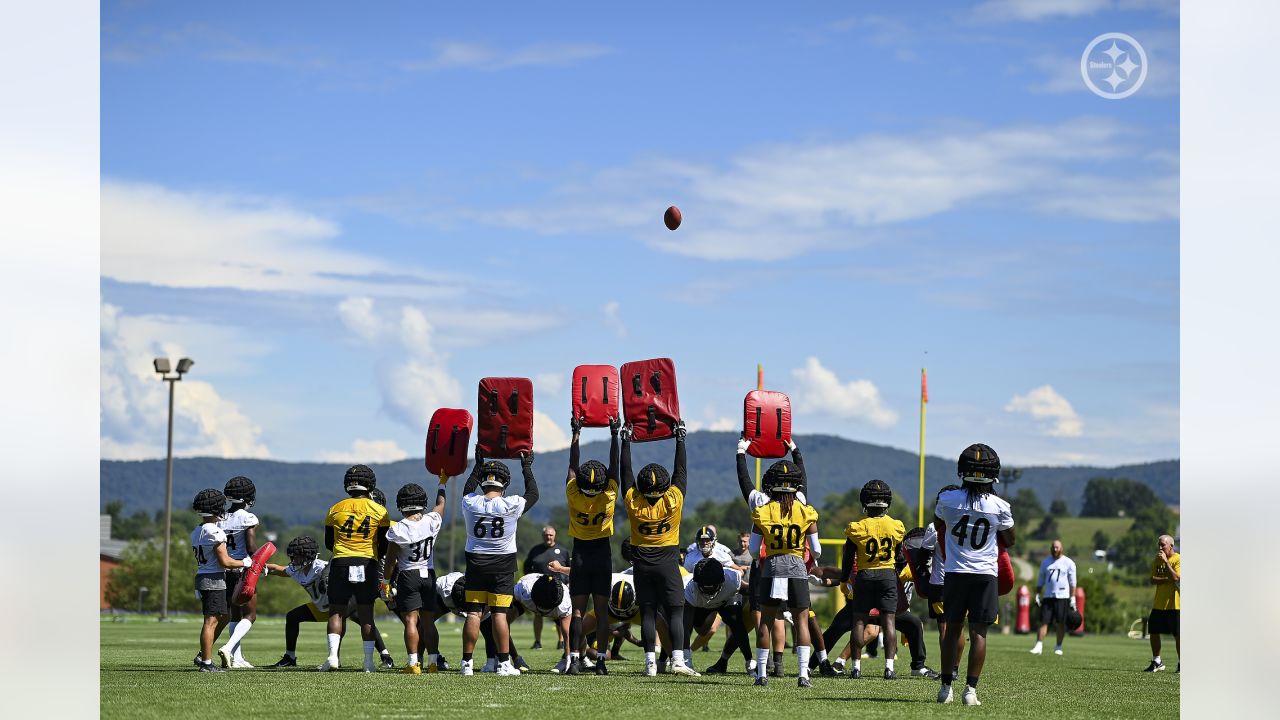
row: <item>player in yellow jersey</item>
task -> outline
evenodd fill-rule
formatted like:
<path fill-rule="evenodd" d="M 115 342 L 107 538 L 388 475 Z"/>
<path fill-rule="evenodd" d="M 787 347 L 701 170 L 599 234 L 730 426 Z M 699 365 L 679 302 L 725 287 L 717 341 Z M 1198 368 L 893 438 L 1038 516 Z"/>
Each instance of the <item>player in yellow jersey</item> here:
<path fill-rule="evenodd" d="M 770 643 L 762 632 L 757 634 L 755 686 L 766 686 L 771 650 L 775 660 L 774 664 L 779 670 L 786 639 L 784 612 L 789 607 L 796 620 L 796 652 L 799 665 L 798 687 L 811 687 L 809 675 L 809 656 L 812 648 L 808 618 L 810 603 L 805 555 L 806 545 L 815 561 L 821 554 L 817 523 L 818 511 L 798 500 L 797 493 L 802 484 L 802 472 L 794 463 L 784 460 L 772 464 L 762 480 L 762 486 L 769 496 L 768 502 L 752 511 L 753 528 L 748 547 L 758 555 L 763 544 L 767 551 L 761 562 L 760 574 L 762 611 L 761 623 L 772 625 Z"/>
<path fill-rule="evenodd" d="M 344 474 L 344 488 L 350 497 L 332 506 L 325 520 L 325 544 L 332 552 L 329 575 L 328 657 L 319 670 L 336 670 L 339 666 L 339 649 L 344 626 L 343 617 L 348 602 L 354 597 L 356 604 L 356 616 L 360 624 L 365 656 L 363 668 L 366 672 L 377 672 L 373 657 L 376 645 L 373 618 L 373 603 L 379 595 L 380 572 L 377 559 L 385 554 L 387 529 L 390 523 L 386 508 L 374 501 L 369 495 L 377 483 L 373 470 L 364 465 L 353 465 Z"/>
<path fill-rule="evenodd" d="M 622 498 L 629 516 L 636 593 L 641 612 L 641 628 L 645 651 L 645 672 L 649 677 L 657 675 L 656 639 L 659 608 L 664 611 L 669 628 L 684 628 L 684 586 L 679 563 L 679 533 L 687 483 L 685 432 L 683 422 L 678 421 L 672 425 L 676 441 L 674 470 L 671 474 L 657 462 L 644 466 L 637 477 L 631 472 L 630 429 L 623 430 L 621 453 Z M 672 649 L 672 673 L 690 676 L 699 675 L 685 661 L 683 649 Z"/>
<path fill-rule="evenodd" d="M 846 526 L 843 564 L 846 582 L 853 576 L 853 601 L 854 623 L 852 633 L 853 647 L 851 677 L 860 678 L 860 656 L 870 609 L 878 609 L 883 627 L 894 628 L 898 602 L 898 573 L 896 566 L 906 528 L 902 522 L 888 516 L 887 511 L 892 499 L 891 488 L 881 480 L 873 479 L 862 487 L 860 497 L 865 517 Z M 885 660 L 884 680 L 896 679 L 895 665 L 897 633 L 888 631 L 885 640 Z"/>
<path fill-rule="evenodd" d="M 1161 634 L 1172 634 L 1179 657 L 1178 671 L 1180 671 L 1180 589 L 1181 570 L 1180 554 L 1175 551 L 1173 538 L 1168 535 L 1161 535 L 1158 540 L 1158 550 L 1151 566 L 1151 584 L 1155 586 L 1153 605 L 1148 620 L 1148 629 L 1153 656 L 1150 664 L 1143 672 L 1159 672 L 1165 669 L 1161 657 Z"/>
<path fill-rule="evenodd" d="M 580 443 L 581 421 L 576 416 L 571 419 L 572 437 L 566 483 L 566 497 L 569 514 L 569 531 L 573 539 L 569 583 L 572 612 L 568 640 L 569 658 L 565 674 L 580 675 L 583 649 L 583 621 L 588 601 L 592 601 L 597 628 L 607 624 L 607 611 L 612 573 L 611 539 L 618 492 L 619 431 L 621 423 L 617 417 L 610 417 L 611 442 L 608 468 L 595 459 L 580 464 Z M 599 660 L 594 667 L 594 675 L 608 675 L 604 660 L 609 636 L 598 632 L 596 642 Z"/>

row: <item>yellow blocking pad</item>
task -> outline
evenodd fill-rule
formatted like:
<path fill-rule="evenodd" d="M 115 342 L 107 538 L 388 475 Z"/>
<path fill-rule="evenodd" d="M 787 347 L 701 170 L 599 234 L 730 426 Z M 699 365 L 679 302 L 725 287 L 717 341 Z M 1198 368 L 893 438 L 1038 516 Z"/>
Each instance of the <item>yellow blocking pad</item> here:
<path fill-rule="evenodd" d="M 510 608 L 513 602 L 513 596 L 509 594 L 496 594 L 484 591 L 475 591 L 467 590 L 465 593 L 465 601 L 469 603 L 483 604 L 495 608 Z"/>

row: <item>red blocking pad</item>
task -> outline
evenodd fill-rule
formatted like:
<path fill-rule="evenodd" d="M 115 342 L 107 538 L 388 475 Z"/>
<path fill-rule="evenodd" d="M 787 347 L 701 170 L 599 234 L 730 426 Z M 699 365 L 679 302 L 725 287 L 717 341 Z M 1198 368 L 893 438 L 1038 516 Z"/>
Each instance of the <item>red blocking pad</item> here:
<path fill-rule="evenodd" d="M 756 390 L 748 393 L 744 400 L 744 437 L 750 442 L 746 452 L 753 457 L 764 458 L 784 458 L 788 452 L 786 443 L 791 439 L 791 407 L 789 398 L 785 393 L 774 391 Z"/>
<path fill-rule="evenodd" d="M 486 458 L 517 458 L 522 451 L 528 453 L 533 451 L 533 386 L 530 378 L 506 378 L 488 377 L 480 380 L 478 386 L 478 402 L 476 418 L 478 426 L 477 451 Z"/>
<path fill-rule="evenodd" d="M 999 551 L 997 563 L 998 575 L 998 594 L 1002 596 L 1009 593 L 1013 588 L 1015 584 L 1015 572 L 1010 557 L 1005 548 L 1004 542 L 997 537 Z"/>
<path fill-rule="evenodd" d="M 468 465 L 469 442 L 474 425 L 473 417 L 468 410 L 456 408 L 440 408 L 434 412 L 429 423 L 425 443 L 425 465 L 428 473 L 438 476 L 442 471 L 452 477 L 456 477 L 465 473 Z"/>
<path fill-rule="evenodd" d="M 619 416 L 619 371 L 611 365 L 579 365 L 573 371 L 571 390 L 571 410 L 574 417 L 580 418 L 584 427 L 608 427 L 610 417 Z"/>
<path fill-rule="evenodd" d="M 671 425 L 680 419 L 680 414 L 674 362 L 667 357 L 626 363 L 620 368 L 624 414 L 624 418 L 632 426 L 632 441 L 643 442 L 670 438 L 674 434 Z"/>
<path fill-rule="evenodd" d="M 263 545 L 251 556 L 253 566 L 243 572 L 233 594 L 237 605 L 247 604 L 254 596 L 256 592 L 256 586 L 261 575 L 265 568 L 265 564 L 276 553 L 276 547 L 273 543 L 268 541 Z"/>

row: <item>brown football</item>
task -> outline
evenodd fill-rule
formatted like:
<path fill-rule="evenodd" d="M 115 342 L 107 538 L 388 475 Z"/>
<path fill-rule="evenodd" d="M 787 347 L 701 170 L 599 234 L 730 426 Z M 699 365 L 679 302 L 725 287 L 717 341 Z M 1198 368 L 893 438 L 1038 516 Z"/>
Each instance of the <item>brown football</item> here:
<path fill-rule="evenodd" d="M 674 231 L 680 226 L 682 219 L 682 215 L 679 209 L 675 206 L 671 206 L 664 212 L 664 223 L 668 229 Z"/>

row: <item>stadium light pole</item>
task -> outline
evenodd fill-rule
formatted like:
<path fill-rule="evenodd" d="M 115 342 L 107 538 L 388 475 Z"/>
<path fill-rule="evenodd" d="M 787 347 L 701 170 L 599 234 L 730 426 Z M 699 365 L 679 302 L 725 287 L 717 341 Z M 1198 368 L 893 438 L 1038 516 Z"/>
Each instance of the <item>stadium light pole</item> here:
<path fill-rule="evenodd" d="M 169 591 L 169 577 L 172 509 L 173 428 L 174 410 L 174 384 L 182 379 L 183 374 L 189 371 L 194 362 L 188 358 L 181 358 L 174 369 L 177 373 L 172 375 L 169 358 L 155 358 L 153 364 L 156 372 L 160 374 L 162 381 L 169 383 L 169 401 L 165 504 L 164 509 L 165 517 L 163 543 L 162 589 L 162 600 L 159 620 L 163 621 L 167 619 L 167 606 Z"/>

